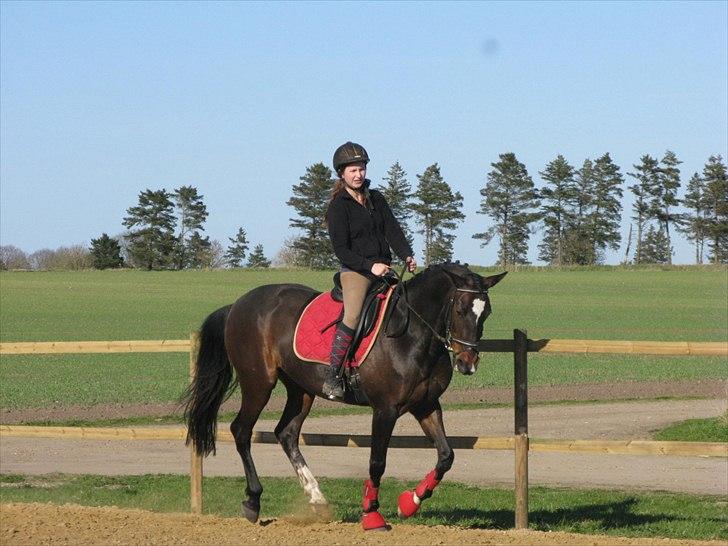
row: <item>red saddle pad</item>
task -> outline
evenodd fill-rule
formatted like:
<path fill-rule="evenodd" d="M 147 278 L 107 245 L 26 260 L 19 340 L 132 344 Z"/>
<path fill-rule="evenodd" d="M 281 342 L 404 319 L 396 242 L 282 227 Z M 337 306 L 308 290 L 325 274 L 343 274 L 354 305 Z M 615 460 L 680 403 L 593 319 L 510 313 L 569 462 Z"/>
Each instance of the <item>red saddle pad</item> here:
<path fill-rule="evenodd" d="M 304 361 L 329 364 L 330 352 L 337 324 L 331 324 L 341 315 L 343 304 L 332 299 L 330 292 L 325 292 L 318 296 L 307 305 L 298 321 L 294 336 L 294 350 L 297 357 Z M 384 294 L 379 294 L 379 298 L 385 300 L 381 303 L 378 315 L 371 333 L 361 341 L 354 358 L 348 365 L 358 367 L 366 358 L 379 332 L 393 289 L 391 288 Z"/>

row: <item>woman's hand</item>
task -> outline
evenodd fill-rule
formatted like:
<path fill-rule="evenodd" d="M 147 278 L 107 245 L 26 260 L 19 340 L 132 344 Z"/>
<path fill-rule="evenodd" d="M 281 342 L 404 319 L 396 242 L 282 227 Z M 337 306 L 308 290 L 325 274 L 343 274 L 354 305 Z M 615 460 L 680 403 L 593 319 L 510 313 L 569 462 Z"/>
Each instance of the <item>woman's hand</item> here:
<path fill-rule="evenodd" d="M 374 263 L 371 269 L 371 273 L 378 277 L 380 277 L 384 275 L 388 272 L 390 268 L 386 264 L 382 263 Z"/>
<path fill-rule="evenodd" d="M 416 260 L 411 256 L 410 256 L 406 258 L 407 269 L 410 273 L 414 272 L 417 266 Z"/>

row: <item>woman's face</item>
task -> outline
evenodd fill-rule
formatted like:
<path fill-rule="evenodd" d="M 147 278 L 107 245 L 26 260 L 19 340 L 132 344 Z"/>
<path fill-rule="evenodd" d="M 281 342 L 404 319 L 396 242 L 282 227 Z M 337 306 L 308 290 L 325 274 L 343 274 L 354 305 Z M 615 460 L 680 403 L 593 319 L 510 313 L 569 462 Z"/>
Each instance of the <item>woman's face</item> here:
<path fill-rule="evenodd" d="M 342 178 L 347 188 L 357 191 L 361 189 L 366 178 L 366 164 L 362 162 L 349 165 L 343 168 Z"/>

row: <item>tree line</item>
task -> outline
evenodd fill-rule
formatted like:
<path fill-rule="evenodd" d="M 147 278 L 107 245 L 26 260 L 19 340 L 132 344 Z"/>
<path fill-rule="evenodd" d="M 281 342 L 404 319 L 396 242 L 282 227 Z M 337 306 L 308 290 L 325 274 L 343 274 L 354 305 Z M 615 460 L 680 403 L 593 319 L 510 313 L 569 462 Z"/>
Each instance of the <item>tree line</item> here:
<path fill-rule="evenodd" d="M 627 188 L 634 196 L 627 239 L 623 242 L 620 231 L 625 178 L 608 153 L 593 160 L 588 158 L 576 169 L 560 154 L 539 172 L 543 185 L 537 189 L 524 164 L 512 153 L 502 153 L 487 174 L 478 213 L 487 217 L 491 223 L 483 230 L 469 235 L 485 246 L 494 243 L 498 245 L 498 261 L 501 266 L 528 264 L 529 238 L 538 231 L 544 232 L 538 247 L 538 258 L 551 265 L 591 265 L 603 263 L 607 251 L 626 247 L 623 263 L 672 263 L 674 231 L 682 233 L 694 246 L 696 263 L 728 263 L 728 182 L 722 156 L 710 156 L 701 173 L 691 175 L 682 197 L 678 197 L 681 184 L 680 160 L 669 150 L 659 159 L 644 154 L 626 175 L 633 181 Z M 208 212 L 202 196 L 194 186 L 182 186 L 172 191 L 147 189 L 139 193 L 137 204 L 128 208 L 122 222 L 128 231 L 114 238 L 105 233 L 92 241 L 89 249 L 79 245 L 51 250 L 45 249 L 29 255 L 11 245 L 0 247 L 0 266 L 4 269 L 65 269 L 133 267 L 143 269 L 171 269 L 241 267 L 266 268 L 272 264 L 259 243 L 251 250 L 245 229 L 240 226 L 225 249 L 221 243 L 203 235 Z M 390 167 L 379 186 L 411 245 L 416 232 L 422 236 L 424 266 L 452 259 L 457 226 L 464 221 L 463 196 L 446 182 L 436 162 L 417 175 L 417 185 L 413 189 L 402 166 L 397 162 Z M 298 234 L 288 237 L 275 257 L 277 265 L 324 269 L 338 266 L 328 238 L 325 217 L 334 180 L 332 170 L 320 162 L 307 167 L 286 203 L 297 213 L 288 223 Z"/>
<path fill-rule="evenodd" d="M 694 244 L 696 263 L 702 264 L 706 258 L 712 263 L 728 263 L 728 185 L 725 165 L 721 156 L 711 156 L 700 174 L 694 173 L 682 198 L 677 198 L 681 183 L 680 160 L 669 149 L 660 160 L 646 154 L 626 174 L 635 182 L 627 188 L 634 196 L 629 236 L 623 243 L 620 231 L 625 178 L 608 153 L 593 160 L 588 158 L 576 169 L 560 154 L 538 173 L 544 182 L 541 188 L 536 187 L 524 164 L 512 153 L 502 153 L 487 174 L 478 213 L 490 218 L 490 226 L 470 236 L 481 241 L 481 248 L 497 241 L 499 266 L 527 264 L 530 236 L 542 229 L 544 235 L 538 246 L 538 258 L 552 266 L 603 264 L 607 250 L 617 251 L 624 242 L 626 249 L 623 263 L 644 264 L 672 264 L 674 231 L 680 231 Z M 462 195 L 446 182 L 436 162 L 417 175 L 417 186 L 413 189 L 402 166 L 398 162 L 391 166 L 378 189 L 384 194 L 408 239 L 412 243 L 412 221 L 423 240 L 424 265 L 451 260 L 456 227 L 464 220 Z M 308 167 L 287 203 L 296 210 L 298 217 L 290 219 L 290 226 L 299 230 L 300 235 L 286 241 L 297 265 L 314 268 L 333 268 L 337 264 L 328 240 L 324 219 L 332 182 L 332 171 L 321 162 Z"/>

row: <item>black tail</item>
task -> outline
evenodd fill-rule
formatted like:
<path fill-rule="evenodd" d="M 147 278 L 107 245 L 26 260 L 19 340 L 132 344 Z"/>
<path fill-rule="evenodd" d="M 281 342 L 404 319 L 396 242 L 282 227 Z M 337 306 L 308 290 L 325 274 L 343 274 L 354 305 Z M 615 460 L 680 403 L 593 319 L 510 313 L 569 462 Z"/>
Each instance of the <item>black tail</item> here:
<path fill-rule="evenodd" d="M 182 401 L 185 405 L 184 415 L 188 428 L 186 444 L 192 442 L 197 453 L 204 456 L 215 452 L 215 446 L 218 411 L 223 401 L 232 393 L 236 384 L 232 381 L 233 375 L 226 351 L 224 341 L 225 322 L 232 306 L 229 305 L 219 309 L 208 316 L 201 327 L 195 377 L 183 396 Z"/>

